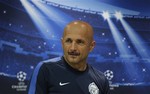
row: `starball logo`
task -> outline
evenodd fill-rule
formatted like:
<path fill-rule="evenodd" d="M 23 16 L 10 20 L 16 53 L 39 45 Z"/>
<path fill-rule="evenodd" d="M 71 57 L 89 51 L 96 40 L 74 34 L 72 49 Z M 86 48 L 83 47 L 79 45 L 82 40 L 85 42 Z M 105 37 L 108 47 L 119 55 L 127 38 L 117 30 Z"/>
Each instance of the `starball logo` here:
<path fill-rule="evenodd" d="M 25 72 L 21 71 L 17 73 L 17 79 L 20 81 L 24 81 L 26 78 L 27 74 Z"/>
<path fill-rule="evenodd" d="M 27 75 L 28 74 L 22 71 L 19 71 L 16 76 L 17 80 L 18 78 L 18 83 L 16 85 L 12 85 L 12 89 L 15 89 L 17 91 L 26 91 L 27 87 L 27 86 L 24 81 L 26 80 Z"/>
<path fill-rule="evenodd" d="M 106 70 L 104 73 L 104 74 L 109 81 L 113 79 L 114 75 L 113 71 L 109 70 Z"/>

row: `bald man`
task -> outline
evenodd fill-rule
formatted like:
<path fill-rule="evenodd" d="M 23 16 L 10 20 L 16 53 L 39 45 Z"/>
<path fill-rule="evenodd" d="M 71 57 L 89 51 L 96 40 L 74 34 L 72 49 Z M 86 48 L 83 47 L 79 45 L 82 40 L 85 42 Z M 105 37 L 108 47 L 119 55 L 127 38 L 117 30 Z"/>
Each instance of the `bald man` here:
<path fill-rule="evenodd" d="M 66 26 L 61 40 L 64 54 L 60 59 L 60 60 L 55 61 L 51 61 L 49 60 L 39 63 L 35 69 L 30 83 L 28 94 L 109 94 L 109 84 L 103 73 L 97 70 L 88 64 L 87 61 L 88 54 L 92 51 L 95 45 L 95 41 L 93 39 L 93 34 L 94 34 L 92 26 L 85 22 L 81 21 L 73 21 Z"/>

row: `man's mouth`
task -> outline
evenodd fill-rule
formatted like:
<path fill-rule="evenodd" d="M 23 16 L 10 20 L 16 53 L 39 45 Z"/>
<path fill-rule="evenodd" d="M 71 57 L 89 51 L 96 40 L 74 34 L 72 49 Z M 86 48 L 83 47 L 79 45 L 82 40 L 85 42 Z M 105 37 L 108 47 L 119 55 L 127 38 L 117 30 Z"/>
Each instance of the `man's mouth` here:
<path fill-rule="evenodd" d="M 75 56 L 79 56 L 80 54 L 76 52 L 68 52 L 69 55 Z"/>

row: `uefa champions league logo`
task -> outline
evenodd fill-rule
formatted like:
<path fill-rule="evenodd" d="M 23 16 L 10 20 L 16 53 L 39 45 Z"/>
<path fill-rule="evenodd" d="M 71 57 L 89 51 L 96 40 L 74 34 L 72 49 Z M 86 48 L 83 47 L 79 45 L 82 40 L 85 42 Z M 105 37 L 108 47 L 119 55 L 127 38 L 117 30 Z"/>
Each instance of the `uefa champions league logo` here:
<path fill-rule="evenodd" d="M 19 71 L 16 76 L 16 77 L 18 80 L 19 81 L 18 84 L 10 86 L 13 88 L 11 89 L 15 89 L 17 91 L 26 91 L 27 87 L 27 86 L 24 81 L 25 81 L 27 77 L 27 73 L 23 72 L 24 71 Z"/>
<path fill-rule="evenodd" d="M 105 76 L 109 82 L 110 90 L 115 90 L 113 89 L 118 87 L 120 86 L 116 84 L 112 84 L 112 81 L 110 80 L 112 80 L 114 76 L 114 72 L 110 70 L 106 70 L 104 73 Z"/>
<path fill-rule="evenodd" d="M 25 72 L 21 71 L 17 73 L 17 79 L 20 81 L 24 81 L 26 78 L 27 74 Z"/>

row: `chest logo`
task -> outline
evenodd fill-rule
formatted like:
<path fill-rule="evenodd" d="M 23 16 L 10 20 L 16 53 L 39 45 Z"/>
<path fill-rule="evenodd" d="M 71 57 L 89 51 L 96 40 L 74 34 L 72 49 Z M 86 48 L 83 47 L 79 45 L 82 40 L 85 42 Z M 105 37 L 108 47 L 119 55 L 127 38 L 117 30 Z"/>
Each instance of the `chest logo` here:
<path fill-rule="evenodd" d="M 71 82 L 66 82 L 64 83 L 60 82 L 59 85 L 62 86 L 69 84 Z"/>
<path fill-rule="evenodd" d="M 92 83 L 90 83 L 88 87 L 90 94 L 99 94 L 99 90 L 97 86 L 93 81 Z"/>

